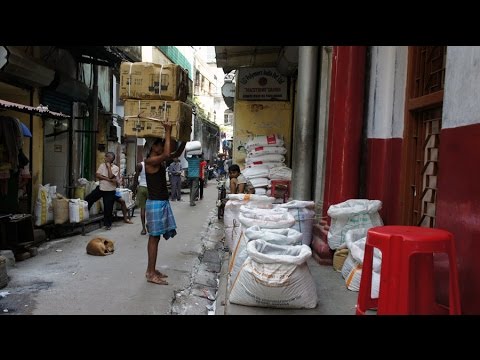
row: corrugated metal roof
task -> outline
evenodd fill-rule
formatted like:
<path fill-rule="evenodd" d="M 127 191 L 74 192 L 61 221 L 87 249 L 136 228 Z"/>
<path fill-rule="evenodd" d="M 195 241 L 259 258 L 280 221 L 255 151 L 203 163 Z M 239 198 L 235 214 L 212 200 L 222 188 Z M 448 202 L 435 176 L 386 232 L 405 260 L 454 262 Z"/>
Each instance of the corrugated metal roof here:
<path fill-rule="evenodd" d="M 25 105 L 7 101 L 0 99 L 0 109 L 7 109 L 35 115 L 59 118 L 69 118 L 71 117 L 62 113 L 50 111 L 47 107 L 41 106 L 37 107 L 33 107 Z"/>
<path fill-rule="evenodd" d="M 105 66 L 114 67 L 118 66 L 121 62 L 126 61 L 136 61 L 137 59 L 132 58 L 132 56 L 126 53 L 114 46 L 57 46 L 60 48 L 66 49 L 72 54 L 77 61 L 87 63 L 92 63 Z"/>

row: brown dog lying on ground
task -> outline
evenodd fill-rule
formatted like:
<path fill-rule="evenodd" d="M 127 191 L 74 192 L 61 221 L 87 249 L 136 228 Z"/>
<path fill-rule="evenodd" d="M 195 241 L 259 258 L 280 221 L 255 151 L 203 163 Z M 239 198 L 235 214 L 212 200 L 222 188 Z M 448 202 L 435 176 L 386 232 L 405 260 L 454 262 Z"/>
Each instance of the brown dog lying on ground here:
<path fill-rule="evenodd" d="M 98 237 L 91 239 L 87 245 L 86 250 L 87 254 L 99 256 L 104 256 L 108 255 L 113 254 L 114 250 L 114 244 L 112 240 L 105 238 L 101 237 Z"/>

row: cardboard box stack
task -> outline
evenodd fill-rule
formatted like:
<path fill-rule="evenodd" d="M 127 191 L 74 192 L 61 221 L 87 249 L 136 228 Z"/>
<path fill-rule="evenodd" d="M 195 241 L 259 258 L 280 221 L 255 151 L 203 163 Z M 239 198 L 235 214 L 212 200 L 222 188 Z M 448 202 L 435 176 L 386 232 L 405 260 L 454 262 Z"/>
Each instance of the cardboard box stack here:
<path fill-rule="evenodd" d="M 164 137 L 164 128 L 162 123 L 166 121 L 172 123 L 172 138 L 176 140 L 189 141 L 191 132 L 192 110 L 191 106 L 185 103 L 187 97 L 188 81 L 188 74 L 181 66 L 174 64 L 162 65 L 143 62 L 132 63 L 123 62 L 120 69 L 120 98 L 125 99 L 124 108 L 125 112 L 124 135 L 139 137 Z"/>

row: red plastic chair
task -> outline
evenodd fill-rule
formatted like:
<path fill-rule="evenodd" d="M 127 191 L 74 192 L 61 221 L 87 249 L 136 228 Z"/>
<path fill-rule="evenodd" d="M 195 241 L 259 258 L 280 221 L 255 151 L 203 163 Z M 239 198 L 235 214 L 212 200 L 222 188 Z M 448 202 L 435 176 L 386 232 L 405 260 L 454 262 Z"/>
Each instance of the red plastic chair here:
<path fill-rule="evenodd" d="M 367 309 L 377 308 L 377 315 L 388 314 L 461 314 L 461 310 L 455 247 L 453 236 L 450 232 L 444 230 L 411 226 L 380 226 L 368 230 L 361 279 L 356 311 L 356 315 L 364 315 Z M 433 253 L 447 253 L 449 260 L 449 304 L 448 308 L 435 302 Z M 382 251 L 382 259 L 379 295 L 378 299 L 371 299 L 373 255 L 374 246 Z"/>

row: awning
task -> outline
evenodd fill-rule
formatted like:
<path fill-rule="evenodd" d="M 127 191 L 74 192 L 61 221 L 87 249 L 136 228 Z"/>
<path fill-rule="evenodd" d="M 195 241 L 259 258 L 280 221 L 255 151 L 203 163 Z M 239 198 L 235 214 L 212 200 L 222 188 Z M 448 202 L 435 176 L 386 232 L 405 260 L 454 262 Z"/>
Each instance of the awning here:
<path fill-rule="evenodd" d="M 31 58 L 14 46 L 0 46 L 0 79 L 4 81 L 31 87 L 44 87 L 50 85 L 54 79 L 55 71 L 44 66 L 35 59 Z"/>
<path fill-rule="evenodd" d="M 31 114 L 43 117 L 60 118 L 70 118 L 70 116 L 64 114 L 59 112 L 54 112 L 43 106 L 35 107 L 28 106 L 21 104 L 16 103 L 3 100 L 0 100 L 0 109 L 6 109 L 20 112 L 24 113 Z"/>
<path fill-rule="evenodd" d="M 294 74 L 298 67 L 298 46 L 215 46 L 216 58 L 217 67 L 222 68 L 225 74 L 229 73 L 233 70 L 246 67 L 251 68 L 275 67 L 282 74 L 288 76 Z"/>
<path fill-rule="evenodd" d="M 88 63 L 111 67 L 116 67 L 123 61 L 133 62 L 140 61 L 135 55 L 135 51 L 129 51 L 128 47 L 124 50 L 116 46 L 69 46 L 71 47 L 57 46 L 61 48 L 68 50 L 77 61 L 83 63 Z"/>
<path fill-rule="evenodd" d="M 223 68 L 224 72 L 228 73 L 233 70 L 243 67 L 275 67 L 281 54 L 282 46 L 215 46 L 216 58 L 217 67 Z"/>

